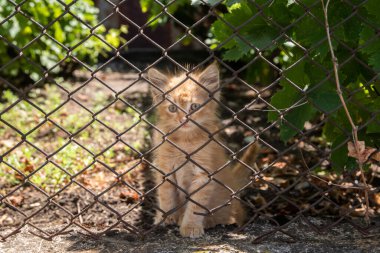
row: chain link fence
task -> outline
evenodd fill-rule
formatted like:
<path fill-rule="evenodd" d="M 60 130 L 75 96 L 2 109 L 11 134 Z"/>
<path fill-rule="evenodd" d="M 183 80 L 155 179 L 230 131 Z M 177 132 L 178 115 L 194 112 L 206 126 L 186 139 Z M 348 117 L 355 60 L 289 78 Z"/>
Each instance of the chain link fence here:
<path fill-rule="evenodd" d="M 373 13 L 373 1 L 341 1 L 328 4 L 320 1 L 140 1 L 152 17 L 143 25 L 137 24 L 120 11 L 121 5 L 127 5 L 128 1 L 105 1 L 114 11 L 102 20 L 89 24 L 84 13 L 74 11 L 83 1 L 55 1 L 60 11 L 52 13 L 47 9 L 48 21 L 36 18 L 26 1 L 3 1 L 12 11 L 1 13 L 0 28 L 0 54 L 5 55 L 1 65 L 0 158 L 1 166 L 0 213 L 0 239 L 4 240 L 26 228 L 32 233 L 47 240 L 76 228 L 93 236 L 100 236 L 120 227 L 136 235 L 143 236 L 156 229 L 185 207 L 192 206 L 197 212 L 194 217 L 215 217 L 238 202 L 249 216 L 237 230 L 243 231 L 246 227 L 265 220 L 273 226 L 256 237 L 256 242 L 277 232 L 293 236 L 284 230 L 290 224 L 303 220 L 312 230 L 322 231 L 346 222 L 362 233 L 371 233 L 376 225 L 372 220 L 379 215 L 379 98 L 377 49 L 379 38 L 377 18 Z M 212 103 L 218 106 L 221 118 L 217 128 L 210 128 L 193 118 L 193 113 L 172 98 L 174 92 L 190 83 L 208 94 L 208 99 L 196 105 L 200 112 Z M 107 20 L 116 16 L 138 32 L 130 40 L 113 44 L 102 27 Z M 125 53 L 136 39 L 144 39 L 160 52 L 160 56 L 147 64 L 131 60 Z M 187 118 L 173 129 L 160 129 L 154 111 L 169 101 Z M 162 47 L 143 32 L 164 21 L 172 24 L 178 35 L 170 47 Z M 209 140 L 190 152 L 176 138 L 188 121 Z M 173 49 L 184 46 L 187 40 L 207 53 L 191 67 L 173 57 Z M 169 184 L 187 201 L 166 211 L 156 200 L 157 193 Z M 152 154 L 168 145 L 186 161 L 176 165 L 168 173 Z M 218 176 L 229 173 L 228 168 L 233 164 L 248 170 L 247 181 L 236 190 Z M 183 79 L 165 79 L 173 85 L 170 90 L 160 85 L 160 81 L 146 74 L 157 66 L 177 69 Z M 68 28 L 77 22 L 87 33 L 69 46 L 62 37 L 77 36 L 73 34 L 57 34 L 57 27 L 65 17 L 70 17 Z M 108 51 L 102 64 L 93 64 L 80 53 L 90 46 L 91 39 L 106 46 Z M 213 62 L 218 63 L 221 81 L 217 89 L 210 89 L 199 73 Z M 225 160 L 221 165 L 203 166 L 196 157 L 211 144 Z M 203 181 L 190 191 L 178 177 L 191 164 L 202 175 Z M 40 53 L 39 43 L 45 43 L 49 49 L 62 51 L 58 58 L 52 59 L 50 64 L 42 64 L 32 55 Z M 18 20 L 23 20 L 39 32 L 37 36 L 22 42 L 11 40 L 13 34 L 19 39 L 31 32 L 20 23 L 14 30 L 5 31 Z M 203 198 L 212 184 L 220 193 L 219 203 L 211 207 Z M 203 15 L 190 22 L 177 13 L 189 6 Z M 261 150 L 255 164 L 248 162 L 254 143 L 259 144 Z M 326 224 L 317 225 L 312 222 L 313 217 L 326 218 Z M 123 66 L 121 72 L 107 71 L 109 66 Z M 159 90 L 159 95 L 152 101 L 148 90 Z M 208 33 L 202 36 L 193 31 L 204 26 Z M 74 79 L 61 72 L 66 68 L 74 72 Z M 18 76 L 26 74 L 30 78 L 17 84 Z M 15 75 L 5 75 L 17 67 L 20 71 Z M 159 141 L 150 141 L 154 131 Z M 166 158 L 169 163 L 175 161 L 175 156 Z M 159 214 L 161 219 L 154 223 L 153 218 Z M 216 163 L 216 157 L 204 158 Z M 159 180 L 153 180 L 153 174 L 160 175 Z M 330 25 L 323 8 L 329 13 Z M 212 192 L 214 199 L 219 195 Z"/>

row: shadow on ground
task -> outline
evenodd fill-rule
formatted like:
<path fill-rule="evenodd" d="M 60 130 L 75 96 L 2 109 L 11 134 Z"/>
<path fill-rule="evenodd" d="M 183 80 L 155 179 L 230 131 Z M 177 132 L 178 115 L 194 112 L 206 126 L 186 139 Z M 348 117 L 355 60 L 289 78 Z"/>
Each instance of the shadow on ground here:
<path fill-rule="evenodd" d="M 378 238 L 380 231 L 379 225 L 369 235 L 361 234 L 348 223 L 344 223 L 319 233 L 313 231 L 309 224 L 303 218 L 283 229 L 284 233 L 278 232 L 267 237 L 259 243 L 254 243 L 255 238 L 272 230 L 273 226 L 265 221 L 260 221 L 247 227 L 240 233 L 234 233 L 236 227 L 232 226 L 223 227 L 221 226 L 208 230 L 205 236 L 199 239 L 193 239 L 181 238 L 176 227 L 157 229 L 143 238 L 135 236 L 124 231 L 118 230 L 111 231 L 107 235 L 96 238 L 92 238 L 75 230 L 65 235 L 56 236 L 52 241 L 47 241 L 31 234 L 32 229 L 24 228 L 21 232 L 0 245 L 0 253 L 47 252 L 58 253 L 65 252 L 92 253 L 137 252 L 147 253 L 154 252 L 160 253 L 181 252 L 250 252 L 282 252 L 332 252 L 337 253 L 342 252 L 346 253 L 367 252 L 380 252 L 380 242 Z M 332 220 L 308 218 L 308 222 L 313 223 L 316 227 L 331 224 Z"/>

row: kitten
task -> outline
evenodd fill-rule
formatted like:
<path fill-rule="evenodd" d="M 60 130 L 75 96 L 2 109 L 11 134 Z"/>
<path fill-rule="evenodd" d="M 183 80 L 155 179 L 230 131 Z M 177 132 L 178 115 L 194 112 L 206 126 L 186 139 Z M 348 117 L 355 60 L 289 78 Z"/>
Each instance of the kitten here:
<path fill-rule="evenodd" d="M 158 186 L 158 203 L 161 210 L 156 218 L 156 223 L 161 222 L 163 218 L 165 224 L 176 224 L 180 226 L 180 234 L 185 237 L 190 237 L 194 238 L 202 236 L 205 228 L 209 228 L 219 224 L 235 224 L 242 225 L 245 219 L 245 212 L 239 201 L 231 198 L 232 190 L 236 192 L 242 187 L 249 183 L 249 176 L 252 171 L 245 166 L 239 163 L 235 166 L 227 165 L 228 159 L 224 148 L 216 142 L 221 142 L 219 135 L 214 135 L 221 127 L 217 112 L 218 104 L 215 100 L 219 100 L 219 70 L 217 65 L 213 63 L 200 73 L 192 73 L 188 78 L 185 73 L 173 76 L 167 76 L 155 69 L 149 69 L 148 78 L 153 85 L 152 90 L 153 101 L 157 106 L 158 121 L 156 125 L 158 129 L 153 134 L 154 156 L 154 166 L 161 171 L 156 173 L 156 182 Z M 258 148 L 256 143 L 249 147 L 242 159 L 248 165 L 254 164 Z M 207 214 L 209 210 L 216 209 L 214 214 L 204 216 L 196 213 L 202 213 Z M 165 99 L 161 91 L 167 92 Z M 214 175 L 215 170 L 221 170 Z M 233 204 L 224 206 L 228 202 Z M 163 134 L 167 135 L 163 139 Z"/>

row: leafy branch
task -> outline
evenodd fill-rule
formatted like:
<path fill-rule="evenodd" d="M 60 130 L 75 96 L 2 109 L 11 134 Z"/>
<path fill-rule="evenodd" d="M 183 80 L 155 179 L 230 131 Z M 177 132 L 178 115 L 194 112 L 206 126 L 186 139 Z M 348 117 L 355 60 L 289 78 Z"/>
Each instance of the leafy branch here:
<path fill-rule="evenodd" d="M 366 162 L 362 159 L 360 159 L 361 149 L 359 146 L 358 132 L 358 128 L 355 124 L 348 109 L 347 105 L 342 92 L 341 87 L 338 70 L 339 62 L 338 64 L 338 59 L 335 55 L 333 46 L 330 34 L 330 29 L 328 17 L 328 9 L 330 1 L 331 0 L 327 0 L 326 5 L 323 0 L 321 0 L 324 15 L 325 27 L 331 58 L 333 65 L 334 74 L 337 93 L 339 97 L 346 114 L 347 118 L 349 121 L 352 128 L 352 135 L 355 151 L 358 156 L 356 160 L 358 164 L 361 176 L 361 179 L 364 186 L 362 188 L 364 192 L 366 205 L 365 208 L 365 219 L 368 224 L 369 222 L 369 201 L 368 194 L 369 188 L 367 184 L 363 168 L 363 163 Z"/>

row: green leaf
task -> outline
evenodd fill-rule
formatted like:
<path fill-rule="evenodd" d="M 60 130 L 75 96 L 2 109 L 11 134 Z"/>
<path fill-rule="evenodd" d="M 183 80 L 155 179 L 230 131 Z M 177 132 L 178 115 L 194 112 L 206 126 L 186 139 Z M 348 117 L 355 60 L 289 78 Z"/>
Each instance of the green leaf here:
<path fill-rule="evenodd" d="M 343 171 L 348 159 L 348 152 L 347 145 L 345 142 L 341 147 L 337 148 L 340 144 L 341 144 L 346 141 L 347 137 L 348 136 L 342 135 L 338 136 L 337 136 L 333 142 L 332 146 L 332 150 L 334 150 L 331 154 L 331 160 L 333 168 L 336 171 L 341 172 Z"/>
<path fill-rule="evenodd" d="M 243 57 L 244 55 L 238 47 L 234 47 L 234 48 L 228 50 L 224 53 L 223 54 L 223 60 L 230 61 L 237 61 Z"/>
<path fill-rule="evenodd" d="M 217 4 L 218 3 L 222 1 L 220 0 L 191 0 L 191 5 L 194 5 L 207 4 L 212 6 Z"/>
<path fill-rule="evenodd" d="M 323 130 L 322 135 L 326 140 L 326 141 L 331 143 L 332 142 L 335 140 L 336 136 L 340 135 L 343 133 L 341 132 L 337 133 L 338 130 L 335 125 L 330 121 L 332 121 L 334 122 L 334 119 L 331 119 L 333 120 L 329 121 L 327 121 L 323 127 Z"/>
<path fill-rule="evenodd" d="M 225 5 L 229 7 L 237 3 L 240 3 L 245 1 L 243 0 L 226 0 L 225 3 Z"/>
<path fill-rule="evenodd" d="M 292 23 L 294 19 L 292 13 L 291 13 L 289 5 L 293 4 L 286 1 L 273 1 L 267 6 L 269 7 L 264 8 L 264 15 L 274 18 L 277 24 L 281 25 L 282 27 L 286 27 Z M 268 4 L 268 2 L 265 3 Z"/>
<path fill-rule="evenodd" d="M 302 130 L 306 121 L 311 119 L 314 117 L 316 110 L 310 104 L 306 104 L 293 109 L 284 116 L 285 119 L 293 125 L 293 126 L 288 125 L 290 124 L 285 123 L 281 124 L 280 129 L 280 138 L 283 142 L 287 142 L 287 141 L 298 133 L 298 131 Z M 296 129 L 293 128 L 295 127 Z"/>
<path fill-rule="evenodd" d="M 237 61 L 241 59 L 245 56 L 252 50 L 250 46 L 245 42 L 239 38 L 238 37 L 235 41 L 234 45 L 236 45 L 232 48 L 227 50 L 223 55 L 223 59 L 229 61 Z"/>
<path fill-rule="evenodd" d="M 363 27 L 362 26 L 361 21 L 356 15 L 345 22 L 344 24 L 345 42 L 346 42 L 353 46 L 357 45 L 359 38 L 358 34 L 360 34 Z"/>
<path fill-rule="evenodd" d="M 273 40 L 277 37 L 278 31 L 277 31 L 272 28 L 266 27 L 262 28 L 258 28 L 253 31 L 247 33 L 251 33 L 253 34 L 243 36 L 246 40 L 250 42 L 256 47 L 261 50 L 266 49 L 270 49 L 270 50 L 274 49 Z"/>
<path fill-rule="evenodd" d="M 274 49 L 272 41 L 278 36 L 279 31 L 269 24 L 267 22 L 262 16 L 256 16 L 253 20 L 252 17 L 256 14 L 257 10 L 246 3 L 241 3 L 240 8 L 233 9 L 230 13 L 225 14 L 223 18 L 225 22 L 218 20 L 213 24 L 211 30 L 215 37 L 220 42 L 224 42 L 230 40 L 231 36 L 233 36 L 232 40 L 224 45 L 223 48 L 232 48 L 235 46 L 240 47 L 241 52 L 243 57 L 247 51 L 253 49 L 244 41 L 251 42 L 249 43 L 260 49 Z M 233 35 L 233 27 L 239 28 L 237 31 L 240 36 Z M 239 38 L 239 36 L 243 37 L 245 41 Z M 226 24 L 227 21 L 232 27 Z M 250 19 L 250 23 L 246 21 Z M 239 58 L 237 56 L 232 58 Z"/>
<path fill-rule="evenodd" d="M 302 22 L 297 23 L 293 28 L 294 32 L 294 37 L 298 43 L 300 43 L 304 47 L 308 49 L 313 48 L 310 52 L 310 54 L 313 58 L 318 57 L 319 59 L 323 59 L 329 54 L 329 49 L 327 41 L 324 43 L 320 43 L 322 39 L 326 38 L 326 32 L 316 20 L 311 17 L 307 16 L 302 19 Z M 338 44 L 334 39 L 332 42 L 334 50 Z"/>
<path fill-rule="evenodd" d="M 280 129 L 280 136 L 281 140 L 285 142 L 298 133 L 298 131 L 304 129 L 304 123 L 308 120 L 312 119 L 315 116 L 316 110 L 308 103 L 301 105 L 296 107 L 287 112 L 283 117 L 294 126 L 291 126 L 285 122 L 281 122 Z M 281 90 L 274 95 L 271 100 L 271 105 L 280 111 L 283 111 L 292 106 L 298 102 L 302 99 L 302 94 L 293 86 L 289 83 L 285 83 L 282 90 Z M 273 122 L 277 120 L 280 115 L 276 112 L 270 111 L 268 114 L 268 120 Z"/>
<path fill-rule="evenodd" d="M 377 73 L 380 73 L 380 51 L 376 51 L 378 52 L 374 52 L 369 58 L 369 61 L 368 62 L 373 68 Z"/>
<path fill-rule="evenodd" d="M 370 54 L 379 50 L 380 50 L 380 44 L 378 39 L 377 39 L 375 31 L 371 28 L 366 25 L 367 26 L 364 26 L 359 36 L 360 36 L 360 44 L 363 48 L 362 47 L 361 51 L 367 54 Z"/>
<path fill-rule="evenodd" d="M 328 113 L 338 108 L 341 104 L 341 102 L 336 90 L 334 84 L 330 82 L 325 82 L 319 87 L 308 94 L 308 95 L 316 106 L 324 113 Z"/>
<path fill-rule="evenodd" d="M 284 75 L 287 79 L 283 78 L 280 83 L 283 87 L 283 89 L 279 91 L 274 95 L 272 96 L 271 103 L 274 107 L 281 111 L 285 110 L 297 103 L 298 106 L 292 109 L 284 115 L 284 119 L 290 122 L 295 127 L 293 127 L 283 122 L 280 127 L 280 137 L 282 141 L 286 142 L 292 137 L 297 134 L 298 130 L 303 130 L 305 121 L 312 119 L 316 112 L 312 105 L 308 103 L 299 106 L 299 102 L 304 96 L 301 91 L 294 86 L 293 83 L 302 89 L 306 89 L 309 84 L 309 80 L 305 72 L 305 67 L 306 61 L 304 60 L 284 71 Z M 277 120 L 280 115 L 276 112 L 268 112 L 268 119 L 273 122 Z"/>
<path fill-rule="evenodd" d="M 379 17 L 380 9 L 379 2 L 376 0 L 369 0 L 364 3 L 364 6 L 370 16 L 371 15 L 373 17 L 376 22 L 377 20 L 377 24 L 380 25 L 380 15 Z"/>
<path fill-rule="evenodd" d="M 17 19 L 13 19 L 13 20 L 9 22 L 12 22 L 12 27 L 9 31 L 9 33 L 11 37 L 11 38 L 15 38 L 20 31 L 21 29 L 19 22 Z"/>
<path fill-rule="evenodd" d="M 307 60 L 303 60 L 295 65 L 286 69 L 284 72 L 284 75 L 288 80 L 285 79 L 281 80 L 281 84 L 290 83 L 289 81 L 296 85 L 302 89 L 310 85 L 310 81 L 308 76 L 306 75 L 305 74 L 305 69 L 306 65 L 308 62 Z"/>
<path fill-rule="evenodd" d="M 66 37 L 64 32 L 61 27 L 61 25 L 57 22 L 55 22 L 53 26 L 54 30 L 54 36 L 56 40 L 62 43 L 62 41 L 63 43 Z"/>
<path fill-rule="evenodd" d="M 380 133 L 380 114 L 378 113 L 375 117 L 373 121 L 372 120 L 370 124 L 368 124 L 366 132 L 368 134 L 373 134 Z"/>

